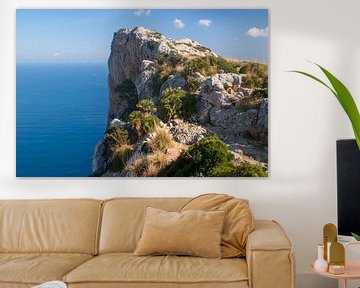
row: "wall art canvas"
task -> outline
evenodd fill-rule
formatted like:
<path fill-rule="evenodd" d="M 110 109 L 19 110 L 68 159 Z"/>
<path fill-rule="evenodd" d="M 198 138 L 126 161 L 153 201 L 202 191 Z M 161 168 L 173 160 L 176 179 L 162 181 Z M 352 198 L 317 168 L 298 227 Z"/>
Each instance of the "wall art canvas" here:
<path fill-rule="evenodd" d="M 100 10 L 18 9 L 16 19 L 16 177 L 268 177 L 268 34 L 268 9 L 211 10 L 207 9 L 188 10 L 140 9 Z"/>

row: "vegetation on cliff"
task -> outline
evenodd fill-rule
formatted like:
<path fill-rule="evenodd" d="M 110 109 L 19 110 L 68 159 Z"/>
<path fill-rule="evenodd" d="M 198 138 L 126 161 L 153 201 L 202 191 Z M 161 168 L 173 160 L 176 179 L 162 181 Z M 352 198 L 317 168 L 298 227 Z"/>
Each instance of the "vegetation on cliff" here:
<path fill-rule="evenodd" d="M 157 36 L 163 47 L 168 44 L 172 51 L 152 54 L 156 47 L 155 39 L 151 38 L 151 51 L 143 40 L 139 41 L 141 55 L 126 54 L 129 49 L 117 50 L 125 55 L 117 55 L 113 60 L 122 59 L 120 63 L 136 63 L 137 67 L 127 67 L 112 71 L 115 78 L 122 75 L 113 85 L 110 91 L 113 103 L 109 112 L 109 125 L 103 141 L 105 165 L 97 165 L 106 168 L 98 175 L 111 176 L 143 176 L 150 177 L 161 176 L 234 177 L 267 177 L 267 143 L 262 140 L 267 138 L 268 68 L 266 64 L 232 59 L 226 59 L 216 55 L 209 50 L 191 41 L 180 42 L 196 54 L 184 54 L 176 52 L 176 42 L 168 40 L 142 28 L 143 35 Z M 124 30 L 124 40 L 133 31 Z M 129 42 L 119 40 L 119 46 Z M 150 55 L 142 60 L 143 55 Z"/>

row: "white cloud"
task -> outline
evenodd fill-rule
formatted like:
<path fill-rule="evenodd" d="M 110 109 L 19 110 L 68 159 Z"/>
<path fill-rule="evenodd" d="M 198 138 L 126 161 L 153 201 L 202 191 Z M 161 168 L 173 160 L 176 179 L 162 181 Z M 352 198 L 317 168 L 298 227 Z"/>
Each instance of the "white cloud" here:
<path fill-rule="evenodd" d="M 264 29 L 259 28 L 255 27 L 253 27 L 249 29 L 246 34 L 251 37 L 255 38 L 262 37 L 268 37 L 268 27 L 267 27 Z"/>
<path fill-rule="evenodd" d="M 145 16 L 150 16 L 151 14 L 151 10 L 139 9 L 135 11 L 134 10 L 134 15 L 138 17 Z"/>
<path fill-rule="evenodd" d="M 174 24 L 176 28 L 181 29 L 185 27 L 185 23 L 181 20 L 176 18 L 173 22 L 173 24 Z"/>
<path fill-rule="evenodd" d="M 52 53 L 52 57 L 57 58 L 72 58 L 72 55 L 67 51 L 56 51 Z"/>
<path fill-rule="evenodd" d="M 212 23 L 212 20 L 208 19 L 201 19 L 198 21 L 198 25 L 208 28 L 206 27 L 210 27 Z"/>

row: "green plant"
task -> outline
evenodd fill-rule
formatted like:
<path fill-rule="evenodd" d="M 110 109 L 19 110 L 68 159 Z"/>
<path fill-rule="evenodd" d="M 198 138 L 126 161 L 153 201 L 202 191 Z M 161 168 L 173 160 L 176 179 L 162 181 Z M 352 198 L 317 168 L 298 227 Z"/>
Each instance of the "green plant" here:
<path fill-rule="evenodd" d="M 325 75 L 331 84 L 332 88 L 327 84 L 318 78 L 306 72 L 296 70 L 288 71 L 291 72 L 298 73 L 306 76 L 320 83 L 329 89 L 336 98 L 344 110 L 348 117 L 351 123 L 354 133 L 359 150 L 360 150 L 360 115 L 358 109 L 354 100 L 351 94 L 344 84 L 323 67 L 319 65 L 314 63 L 314 64 L 318 66 Z"/>
<path fill-rule="evenodd" d="M 257 98 L 260 99 L 268 98 L 268 89 L 257 89 L 252 92 L 251 97 Z"/>
<path fill-rule="evenodd" d="M 116 148 L 125 144 L 128 144 L 128 131 L 125 129 L 115 127 L 111 127 L 106 130 L 105 137 L 105 145 L 110 151 L 114 151 Z"/>
<path fill-rule="evenodd" d="M 256 109 L 258 108 L 260 104 L 263 99 L 262 97 L 257 97 L 256 95 L 254 96 L 246 97 L 240 100 L 239 103 L 239 111 L 242 112 L 246 111 L 250 109 Z"/>
<path fill-rule="evenodd" d="M 196 108 L 196 95 L 187 92 L 181 89 L 174 89 L 168 88 L 163 91 L 161 102 L 161 113 L 164 119 L 167 120 L 177 118 L 189 119 L 194 113 Z"/>
<path fill-rule="evenodd" d="M 193 93 L 197 92 L 200 87 L 201 83 L 201 82 L 197 80 L 194 76 L 187 76 L 187 90 L 192 93 Z"/>
<path fill-rule="evenodd" d="M 155 111 L 155 106 L 153 102 L 149 99 L 142 99 L 136 104 L 136 108 L 141 112 L 148 114 L 150 114 Z"/>
<path fill-rule="evenodd" d="M 153 115 L 148 115 L 143 118 L 143 134 L 154 132 L 154 131 L 156 127 L 159 123 L 159 119 L 155 116 Z"/>
<path fill-rule="evenodd" d="M 353 233 L 351 233 L 352 235 L 356 240 L 356 241 L 360 241 L 360 235 Z"/>
<path fill-rule="evenodd" d="M 235 165 L 232 163 L 228 163 L 221 165 L 215 167 L 212 171 L 211 176 L 218 177 L 267 177 L 268 175 L 266 168 L 258 164 L 253 164 L 246 162 L 244 162 L 237 165 Z"/>
<path fill-rule="evenodd" d="M 206 56 L 204 57 L 200 57 L 189 60 L 187 64 L 187 71 L 188 75 L 190 75 L 195 72 L 198 72 L 205 76 L 208 76 L 213 75 L 217 73 L 221 70 L 222 70 L 226 73 L 238 73 L 238 65 L 236 62 L 227 60 L 223 58 L 219 57 L 211 56 Z"/>
<path fill-rule="evenodd" d="M 239 68 L 238 69 L 240 74 L 251 74 L 255 75 L 259 78 L 262 78 L 267 79 L 268 75 L 268 68 L 267 64 L 260 63 L 254 62 L 244 61 L 242 61 L 238 63 Z"/>
<path fill-rule="evenodd" d="M 136 107 L 140 110 L 136 110 L 130 113 L 129 118 L 130 123 L 131 122 L 132 126 L 135 130 L 137 132 L 138 136 L 141 136 L 147 133 L 150 133 L 154 131 L 156 126 L 159 124 L 159 119 L 155 116 L 151 114 L 155 111 L 155 107 L 153 103 L 150 99 L 144 99 L 139 101 L 136 105 Z"/>
<path fill-rule="evenodd" d="M 191 145 L 186 151 L 182 152 L 176 161 L 164 168 L 160 175 L 165 176 L 173 176 L 177 177 L 192 176 L 211 176 L 213 169 L 220 165 L 224 165 L 231 162 L 234 157 L 232 153 L 228 151 L 227 145 L 216 136 L 209 136 Z"/>
<path fill-rule="evenodd" d="M 261 87 L 261 80 L 254 74 L 248 74 L 242 78 L 242 83 L 244 87 L 252 89 L 259 88 Z"/>

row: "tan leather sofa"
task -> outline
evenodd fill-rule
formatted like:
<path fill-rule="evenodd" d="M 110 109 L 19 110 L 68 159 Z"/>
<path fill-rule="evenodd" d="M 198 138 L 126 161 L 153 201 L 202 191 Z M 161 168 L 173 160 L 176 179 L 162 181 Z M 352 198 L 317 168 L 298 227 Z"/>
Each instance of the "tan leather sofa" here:
<path fill-rule="evenodd" d="M 222 259 L 210 259 L 182 256 L 153 256 L 139 257 L 131 255 L 141 235 L 145 207 L 150 206 L 171 211 L 179 210 L 189 199 L 183 198 L 119 198 L 102 201 L 89 199 L 47 200 L 0 200 L 0 288 L 28 287 L 51 280 L 62 280 L 72 288 L 116 287 L 121 288 L 240 288 L 244 287 L 257 288 L 294 288 L 294 258 L 291 242 L 282 228 L 275 222 L 267 220 L 257 220 L 255 231 L 251 233 L 248 239 L 246 258 Z"/>

